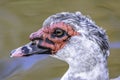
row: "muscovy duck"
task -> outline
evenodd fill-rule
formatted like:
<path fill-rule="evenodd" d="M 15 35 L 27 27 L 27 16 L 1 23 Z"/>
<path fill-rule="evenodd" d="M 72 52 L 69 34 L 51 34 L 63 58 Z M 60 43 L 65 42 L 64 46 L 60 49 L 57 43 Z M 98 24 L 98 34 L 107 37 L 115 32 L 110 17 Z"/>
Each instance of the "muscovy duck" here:
<path fill-rule="evenodd" d="M 44 54 L 48 54 L 52 56 L 53 57 L 57 58 L 66 62 L 69 64 L 69 67 L 67 71 L 61 79 L 62 80 L 109 80 L 109 75 L 107 65 L 107 59 L 109 55 L 109 43 L 108 38 L 106 34 L 105 30 L 104 30 L 98 26 L 89 18 L 83 15 L 79 12 L 72 13 L 66 12 L 62 12 L 51 16 L 46 19 L 43 24 L 43 27 L 37 31 L 31 34 L 30 35 L 29 39 L 30 37 L 31 42 L 27 44 L 12 51 L 11 52 L 11 57 L 15 57 L 30 56 L 36 54 L 40 54 L 38 55 Z"/>

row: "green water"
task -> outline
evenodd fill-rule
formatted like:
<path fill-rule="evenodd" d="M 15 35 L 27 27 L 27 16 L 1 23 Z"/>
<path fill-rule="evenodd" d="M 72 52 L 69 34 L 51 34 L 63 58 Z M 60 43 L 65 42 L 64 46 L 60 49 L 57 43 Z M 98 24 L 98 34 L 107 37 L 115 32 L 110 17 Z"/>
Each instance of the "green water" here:
<path fill-rule="evenodd" d="M 49 16 L 56 13 L 66 11 L 74 12 L 77 11 L 81 11 L 84 15 L 88 15 L 92 17 L 92 18 L 96 23 L 97 25 L 101 26 L 108 31 L 107 32 L 111 43 L 112 42 L 120 42 L 120 0 L 0 0 L 0 58 L 7 58 L 9 57 L 9 53 L 11 50 L 29 42 L 29 34 L 37 30 L 41 27 L 43 21 Z M 44 61 L 41 62 L 36 64 L 34 67 L 27 72 L 17 74 L 7 80 L 52 80 L 56 78 L 61 77 L 67 69 L 68 65 L 65 63 L 56 59 L 50 57 Z M 109 65 L 108 65 L 110 72 L 110 77 L 118 77 L 116 76 L 120 75 L 120 48 L 118 49 L 111 49 L 111 54 L 109 58 Z"/>

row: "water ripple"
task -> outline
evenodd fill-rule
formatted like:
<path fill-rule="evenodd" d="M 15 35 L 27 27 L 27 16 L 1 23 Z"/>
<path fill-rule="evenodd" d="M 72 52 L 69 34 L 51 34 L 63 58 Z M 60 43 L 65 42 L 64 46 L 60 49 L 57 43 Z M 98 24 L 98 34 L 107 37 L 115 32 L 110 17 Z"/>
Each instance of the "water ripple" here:
<path fill-rule="evenodd" d="M 0 80 L 5 80 L 10 77 L 14 75 L 19 73 L 20 72 L 28 70 L 35 64 L 39 61 L 41 61 L 47 58 L 49 56 L 47 55 L 37 55 L 28 57 L 23 58 L 25 57 L 19 58 L 12 58 L 6 59 L 8 58 L 4 59 L 1 59 L 0 62 Z"/>

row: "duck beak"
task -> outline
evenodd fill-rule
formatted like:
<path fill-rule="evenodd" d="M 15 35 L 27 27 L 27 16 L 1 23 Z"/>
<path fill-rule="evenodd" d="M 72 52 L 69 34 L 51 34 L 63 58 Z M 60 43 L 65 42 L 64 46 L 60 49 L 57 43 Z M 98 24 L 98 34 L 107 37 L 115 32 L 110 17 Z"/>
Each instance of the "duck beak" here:
<path fill-rule="evenodd" d="M 36 54 L 51 54 L 51 49 L 41 46 L 39 45 L 38 47 L 35 43 L 34 45 L 33 42 L 31 42 L 27 44 L 18 48 L 11 51 L 10 56 L 13 57 L 19 57 L 28 56 Z"/>

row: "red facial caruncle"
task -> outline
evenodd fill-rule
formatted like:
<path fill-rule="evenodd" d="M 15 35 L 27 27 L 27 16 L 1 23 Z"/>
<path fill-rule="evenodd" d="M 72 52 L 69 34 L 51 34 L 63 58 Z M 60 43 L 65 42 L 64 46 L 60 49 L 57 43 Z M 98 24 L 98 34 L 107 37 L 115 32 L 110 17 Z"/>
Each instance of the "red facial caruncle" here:
<path fill-rule="evenodd" d="M 30 40 L 32 41 L 36 40 L 38 45 L 48 48 L 50 48 L 52 52 L 52 54 L 56 53 L 59 49 L 63 48 L 67 41 L 71 36 L 78 35 L 79 33 L 75 31 L 74 30 L 71 26 L 62 22 L 57 22 L 59 23 L 55 23 L 50 26 L 47 26 L 42 28 L 36 32 L 32 33 L 30 36 Z"/>

